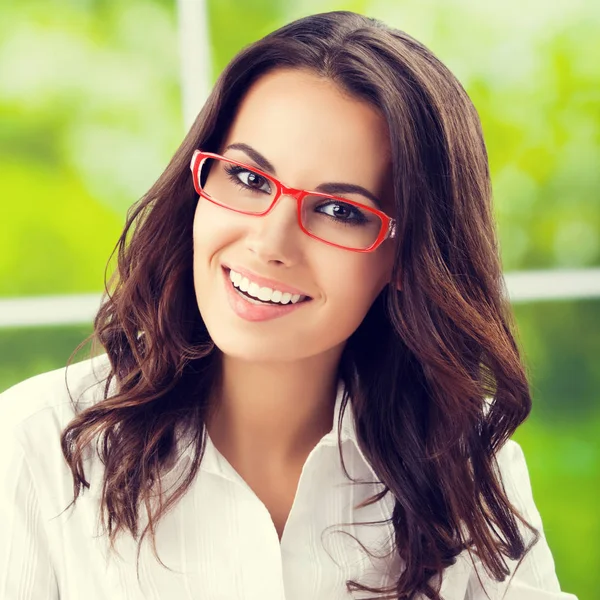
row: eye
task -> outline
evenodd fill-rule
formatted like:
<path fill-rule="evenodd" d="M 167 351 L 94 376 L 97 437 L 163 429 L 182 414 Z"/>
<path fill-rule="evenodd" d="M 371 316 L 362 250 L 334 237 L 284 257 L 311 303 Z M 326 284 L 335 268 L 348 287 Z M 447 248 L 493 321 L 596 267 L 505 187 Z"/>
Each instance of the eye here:
<path fill-rule="evenodd" d="M 244 171 L 240 173 L 239 177 L 243 183 L 249 187 L 262 190 L 262 191 L 269 192 L 270 190 L 269 182 L 263 177 L 251 171 Z"/>
<path fill-rule="evenodd" d="M 331 200 L 318 207 L 318 211 L 328 216 L 337 221 L 358 225 L 364 224 L 368 222 L 368 218 L 356 206 L 340 202 L 336 200 Z"/>
<path fill-rule="evenodd" d="M 235 165 L 231 165 L 226 168 L 227 173 L 234 182 L 241 185 L 241 186 L 252 190 L 259 191 L 269 194 L 271 193 L 271 188 L 269 180 L 262 176 L 248 169 Z"/>

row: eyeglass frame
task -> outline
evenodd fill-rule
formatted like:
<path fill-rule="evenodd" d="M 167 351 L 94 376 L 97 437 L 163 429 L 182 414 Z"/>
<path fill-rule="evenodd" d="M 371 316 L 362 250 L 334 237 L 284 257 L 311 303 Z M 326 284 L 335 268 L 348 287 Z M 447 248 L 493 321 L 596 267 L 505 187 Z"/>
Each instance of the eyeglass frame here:
<path fill-rule="evenodd" d="M 223 208 L 246 215 L 261 217 L 266 216 L 273 208 L 282 195 L 292 196 L 297 202 L 297 211 L 298 225 L 303 232 L 310 237 L 329 245 L 351 251 L 364 253 L 374 251 L 387 239 L 395 239 L 396 231 L 396 220 L 379 210 L 349 199 L 325 193 L 289 187 L 272 175 L 258 168 L 236 160 L 211 152 L 206 152 L 196 149 L 193 154 L 190 163 L 194 187 L 199 196 Z M 334 200 L 355 206 L 373 213 L 381 219 L 382 225 L 379 233 L 372 245 L 365 249 L 352 248 L 327 241 L 309 232 L 302 224 L 302 202 L 306 196 L 315 196 Z M 271 205 L 262 213 L 255 213 L 233 208 L 217 201 L 201 188 L 200 177 L 202 166 L 208 158 L 221 159 L 246 169 L 261 176 L 274 183 L 277 188 Z"/>

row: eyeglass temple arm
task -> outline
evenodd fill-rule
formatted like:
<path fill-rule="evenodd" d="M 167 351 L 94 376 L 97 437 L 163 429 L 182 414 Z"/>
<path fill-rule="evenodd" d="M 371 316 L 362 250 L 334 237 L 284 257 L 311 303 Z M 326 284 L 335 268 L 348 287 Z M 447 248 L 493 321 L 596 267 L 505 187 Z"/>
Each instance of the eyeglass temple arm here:
<path fill-rule="evenodd" d="M 386 235 L 386 239 L 390 238 L 395 238 L 397 230 L 396 223 L 394 219 L 390 219 L 388 226 L 388 229 Z"/>

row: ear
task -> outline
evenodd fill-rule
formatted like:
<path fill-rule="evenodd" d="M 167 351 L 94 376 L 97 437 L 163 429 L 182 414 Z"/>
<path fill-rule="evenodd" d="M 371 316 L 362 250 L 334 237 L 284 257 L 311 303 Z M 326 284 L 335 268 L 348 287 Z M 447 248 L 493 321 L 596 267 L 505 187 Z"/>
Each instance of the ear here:
<path fill-rule="evenodd" d="M 384 287 L 395 288 L 395 290 L 399 292 L 402 291 L 401 283 L 398 281 L 394 283 L 391 276 L 386 279 Z"/>
<path fill-rule="evenodd" d="M 394 278 L 393 269 L 393 262 L 388 269 L 388 276 L 386 280 L 387 285 L 395 287 L 397 291 L 402 291 L 401 274 L 400 269 L 398 273 Z"/>

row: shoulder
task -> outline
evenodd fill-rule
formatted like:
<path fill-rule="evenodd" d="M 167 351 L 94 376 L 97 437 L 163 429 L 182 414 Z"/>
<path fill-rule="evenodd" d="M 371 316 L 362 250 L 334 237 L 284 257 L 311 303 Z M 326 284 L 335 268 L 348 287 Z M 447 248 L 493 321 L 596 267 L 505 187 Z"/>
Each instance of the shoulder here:
<path fill-rule="evenodd" d="M 35 495 L 35 504 L 45 518 L 51 519 L 65 509 L 73 499 L 73 482 L 70 470 L 64 458 L 61 445 L 61 434 L 79 410 L 98 402 L 104 397 L 105 382 L 110 372 L 110 364 L 106 354 L 34 376 L 17 384 L 0 394 L 0 436 L 3 450 L 0 454 L 0 513 L 13 514 L 17 506 L 33 502 L 31 493 Z M 93 459 L 85 476 L 95 476 L 91 467 L 97 463 Z"/>
<path fill-rule="evenodd" d="M 508 439 L 499 450 L 496 455 L 498 466 L 503 477 L 518 475 L 525 465 L 525 459 L 523 451 L 520 445 L 514 439 Z"/>
<path fill-rule="evenodd" d="M 524 453 L 520 445 L 515 441 L 511 439 L 504 444 L 497 454 L 497 461 L 500 477 L 510 501 L 519 508 L 535 513 L 536 521 L 538 516 L 537 511 L 533 509 L 533 498 L 529 473 Z"/>
<path fill-rule="evenodd" d="M 18 383 L 0 394 L 0 432 L 6 437 L 26 429 L 38 421 L 51 421 L 61 429 L 75 416 L 75 406 L 91 405 L 103 398 L 104 384 L 110 372 L 110 365 L 106 353 L 102 355 L 34 376 Z"/>

